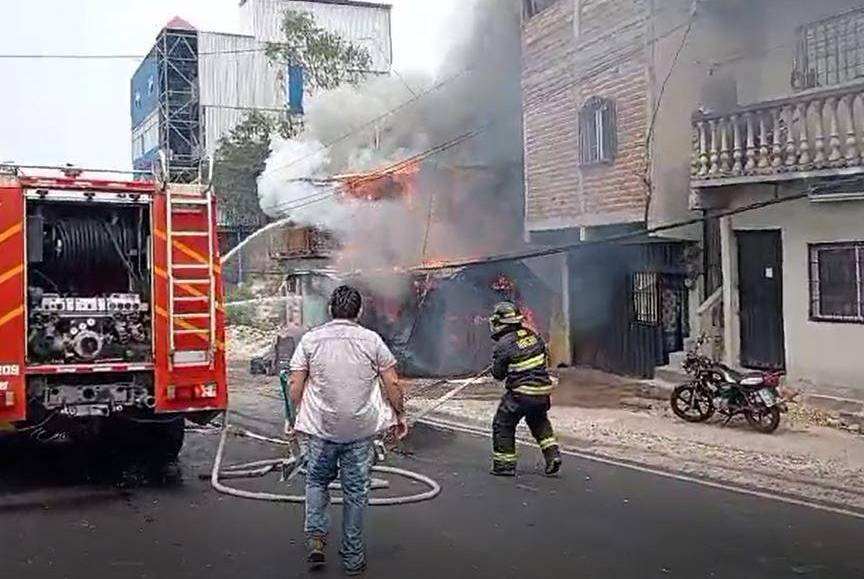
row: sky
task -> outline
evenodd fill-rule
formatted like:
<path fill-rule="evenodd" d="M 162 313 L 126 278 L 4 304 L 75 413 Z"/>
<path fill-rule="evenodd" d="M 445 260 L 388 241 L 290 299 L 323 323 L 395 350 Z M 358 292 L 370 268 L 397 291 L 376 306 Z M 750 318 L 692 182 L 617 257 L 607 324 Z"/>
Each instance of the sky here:
<path fill-rule="evenodd" d="M 131 168 L 129 101 L 129 80 L 140 62 L 134 59 L 100 60 L 0 59 L 0 78 L 4 79 L 0 97 L 0 161 L 32 165 L 59 165 L 70 163 L 83 167 L 127 170 Z M 6 0 L 3 9 L 4 30 L 0 37 L 0 55 L 21 54 L 90 54 L 145 55 L 152 46 L 159 31 L 174 15 L 179 15 L 201 30 L 239 32 L 238 0 L 29 0 L 25 2 Z M 448 29 L 462 0 L 391 0 L 394 65 L 397 72 L 416 70 L 434 71 L 444 51 Z"/>

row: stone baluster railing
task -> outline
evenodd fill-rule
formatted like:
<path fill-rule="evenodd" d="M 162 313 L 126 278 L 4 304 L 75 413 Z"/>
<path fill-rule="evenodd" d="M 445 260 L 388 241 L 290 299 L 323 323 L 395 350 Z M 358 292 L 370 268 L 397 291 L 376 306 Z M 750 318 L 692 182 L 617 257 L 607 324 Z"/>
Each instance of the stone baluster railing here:
<path fill-rule="evenodd" d="M 698 114 L 693 121 L 693 139 L 692 176 L 694 180 L 714 180 L 728 178 L 753 176 L 755 181 L 761 176 L 857 167 L 864 165 L 864 84 L 849 88 L 803 94 L 792 98 L 746 107 L 728 114 Z"/>

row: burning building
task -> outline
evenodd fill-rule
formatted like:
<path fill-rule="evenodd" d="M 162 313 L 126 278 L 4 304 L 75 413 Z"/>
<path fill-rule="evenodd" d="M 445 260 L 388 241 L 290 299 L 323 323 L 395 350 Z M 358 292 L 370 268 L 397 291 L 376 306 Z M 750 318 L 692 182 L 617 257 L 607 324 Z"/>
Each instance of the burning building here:
<path fill-rule="evenodd" d="M 488 318 L 495 303 L 506 300 L 519 304 L 529 325 L 548 338 L 550 334 L 554 297 L 544 283 L 527 267 L 519 262 L 444 270 L 434 273 L 412 275 L 412 292 L 398 298 L 380 297 L 366 290 L 371 299 L 365 310 L 363 322 L 381 333 L 400 361 L 400 370 L 406 375 L 427 377 L 467 375 L 477 373 L 489 365 L 492 351 Z"/>
<path fill-rule="evenodd" d="M 444 264 L 452 260 L 476 257 L 499 251 L 501 247 L 518 248 L 522 241 L 512 235 L 519 216 L 516 204 L 503 204 L 491 209 L 486 219 L 478 223 L 469 219 L 479 181 L 492 186 L 508 177 L 496 171 L 480 167 L 445 167 L 433 164 L 412 163 L 392 172 L 384 171 L 346 176 L 338 194 L 342 202 L 368 210 L 397 204 L 403 216 L 423 225 L 423 230 L 416 231 L 411 251 L 394 244 L 388 253 L 377 255 L 381 260 L 373 270 L 361 266 L 370 256 L 362 254 L 368 246 L 361 242 L 330 245 L 323 257 L 341 271 L 343 279 L 362 288 L 366 298 L 363 323 L 381 333 L 397 355 L 402 373 L 413 376 L 447 376 L 469 374 L 488 366 L 492 347 L 488 326 L 488 316 L 495 302 L 510 299 L 521 306 L 529 323 L 548 339 L 551 332 L 556 298 L 537 274 L 521 262 L 446 269 L 432 273 L 410 272 L 410 266 Z M 317 249 L 301 241 L 309 236 L 334 238 L 321 228 L 297 227 L 286 231 L 283 265 L 297 266 L 297 260 L 316 260 L 322 257 Z M 459 241 L 471 228 L 478 241 L 467 247 Z M 304 300 L 326 300 L 324 293 L 305 292 Z M 290 285 L 302 294 L 303 281 L 295 281 Z"/>
<path fill-rule="evenodd" d="M 328 232 L 337 242 L 325 264 L 365 290 L 368 305 L 365 322 L 385 335 L 409 373 L 432 375 L 470 372 L 487 366 L 491 348 L 487 320 L 491 306 L 505 296 L 518 300 L 547 336 L 554 333 L 552 319 L 561 320 L 560 296 L 546 300 L 551 288 L 561 284 L 535 272 L 536 264 L 487 265 L 431 274 L 411 273 L 412 268 L 517 251 L 524 248 L 520 62 L 520 2 L 513 0 L 475 0 L 461 15 L 469 24 L 463 34 L 452 37 L 437 80 L 404 73 L 398 78 L 374 78 L 360 87 L 343 87 L 308 99 L 303 134 L 293 140 L 276 141 L 259 185 L 261 208 L 274 218 L 289 216 L 300 226 Z M 406 84 L 425 93 L 406 104 Z M 286 270 L 295 269 L 297 258 L 282 261 Z"/>

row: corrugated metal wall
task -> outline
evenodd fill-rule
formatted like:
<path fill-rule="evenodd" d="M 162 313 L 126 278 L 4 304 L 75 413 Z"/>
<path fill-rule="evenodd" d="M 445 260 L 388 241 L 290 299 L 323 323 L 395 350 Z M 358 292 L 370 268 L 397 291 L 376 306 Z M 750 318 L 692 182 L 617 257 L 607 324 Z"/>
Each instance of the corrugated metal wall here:
<path fill-rule="evenodd" d="M 326 2 L 286 0 L 247 0 L 241 7 L 241 20 L 247 28 L 244 32 L 250 34 L 263 41 L 277 41 L 282 37 L 279 28 L 282 13 L 287 9 L 312 13 L 318 25 L 368 49 L 372 59 L 372 72 L 389 73 L 392 66 L 391 11 L 389 6 L 356 5 Z"/>
<path fill-rule="evenodd" d="M 217 147 L 219 139 L 236 126 L 250 108 L 281 108 L 285 106 L 286 95 L 283 84 L 278 75 L 278 69 L 269 62 L 264 52 L 264 45 L 252 37 L 202 32 L 199 36 L 199 63 L 200 101 L 203 113 L 204 136 L 207 153 L 213 153 Z"/>

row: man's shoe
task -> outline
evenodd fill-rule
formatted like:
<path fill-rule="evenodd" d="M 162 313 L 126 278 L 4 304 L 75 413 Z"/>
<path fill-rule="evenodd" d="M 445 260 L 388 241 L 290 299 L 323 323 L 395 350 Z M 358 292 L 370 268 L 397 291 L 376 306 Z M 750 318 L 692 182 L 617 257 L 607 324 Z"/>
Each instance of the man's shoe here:
<path fill-rule="evenodd" d="M 345 574 L 348 576 L 359 576 L 364 574 L 367 569 L 367 565 L 365 561 L 362 564 L 356 567 L 345 567 Z"/>
<path fill-rule="evenodd" d="M 307 558 L 307 562 L 311 570 L 322 568 L 326 563 L 326 556 L 325 551 L 326 547 L 326 543 L 324 539 L 320 537 L 310 537 L 306 542 Z"/>
<path fill-rule="evenodd" d="M 557 476 L 560 471 L 562 463 L 560 456 L 556 456 L 546 461 L 545 475 L 551 477 Z"/>
<path fill-rule="evenodd" d="M 495 476 L 508 477 L 514 477 L 516 474 L 516 465 L 511 463 L 504 463 L 495 461 L 489 473 Z"/>

